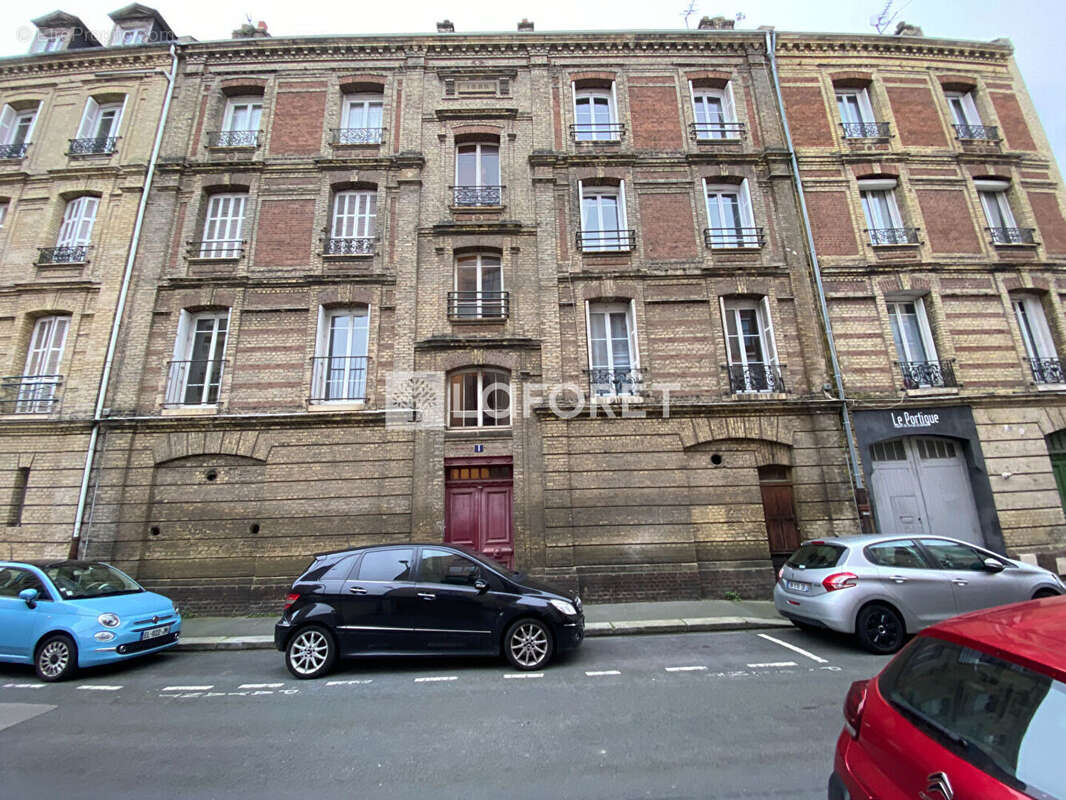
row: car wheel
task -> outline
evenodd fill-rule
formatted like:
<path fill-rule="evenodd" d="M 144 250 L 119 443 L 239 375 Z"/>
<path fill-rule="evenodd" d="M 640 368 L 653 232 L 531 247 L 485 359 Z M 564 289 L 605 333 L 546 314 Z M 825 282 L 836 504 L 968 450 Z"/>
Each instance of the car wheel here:
<path fill-rule="evenodd" d="M 1059 596 L 1059 593 L 1051 589 L 1041 589 L 1033 594 L 1033 599 L 1040 599 L 1042 598 Z"/>
<path fill-rule="evenodd" d="M 48 682 L 62 681 L 71 677 L 77 669 L 77 649 L 72 639 L 64 634 L 54 634 L 44 639 L 37 648 L 35 659 L 35 667 L 38 677 L 42 680 Z"/>
<path fill-rule="evenodd" d="M 326 629 L 318 625 L 310 625 L 299 630 L 290 640 L 286 649 L 286 665 L 292 675 L 301 679 L 310 679 L 319 677 L 331 670 L 336 658 L 336 648 L 333 638 Z"/>
<path fill-rule="evenodd" d="M 518 670 L 535 670 L 544 666 L 550 660 L 553 650 L 552 634 L 543 622 L 529 617 L 517 621 L 510 626 L 504 638 L 504 648 L 507 659 Z"/>
<path fill-rule="evenodd" d="M 881 654 L 889 654 L 898 651 L 904 642 L 905 634 L 904 622 L 898 613 L 887 605 L 872 604 L 863 608 L 857 616 L 856 633 L 861 645 L 870 652 Z"/>

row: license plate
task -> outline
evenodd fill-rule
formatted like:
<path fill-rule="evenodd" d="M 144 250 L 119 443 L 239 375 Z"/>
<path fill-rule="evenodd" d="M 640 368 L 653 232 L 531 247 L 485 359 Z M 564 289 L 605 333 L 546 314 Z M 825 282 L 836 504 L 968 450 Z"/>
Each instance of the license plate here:
<path fill-rule="evenodd" d="M 166 625 L 155 628 L 153 628 L 142 631 L 141 638 L 143 640 L 153 639 L 167 635 L 170 631 L 170 625 Z"/>
<path fill-rule="evenodd" d="M 810 591 L 810 585 L 806 583 L 793 581 L 786 581 L 786 588 L 793 591 L 807 593 Z"/>

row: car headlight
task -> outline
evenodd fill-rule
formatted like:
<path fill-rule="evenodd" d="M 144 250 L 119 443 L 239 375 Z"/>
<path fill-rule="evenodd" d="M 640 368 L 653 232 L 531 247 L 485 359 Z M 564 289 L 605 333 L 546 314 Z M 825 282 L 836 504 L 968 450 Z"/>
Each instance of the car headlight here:
<path fill-rule="evenodd" d="M 548 602 L 555 608 L 565 615 L 570 616 L 577 616 L 577 611 L 573 605 L 567 601 L 556 599 L 552 599 Z"/>
<path fill-rule="evenodd" d="M 101 631 L 94 634 L 94 638 L 98 641 L 103 642 L 107 642 L 112 640 L 115 638 L 115 634 L 109 631 Z"/>
<path fill-rule="evenodd" d="M 106 613 L 99 615 L 98 620 L 99 624 L 108 628 L 114 628 L 120 626 L 120 618 L 116 615 L 112 613 Z"/>

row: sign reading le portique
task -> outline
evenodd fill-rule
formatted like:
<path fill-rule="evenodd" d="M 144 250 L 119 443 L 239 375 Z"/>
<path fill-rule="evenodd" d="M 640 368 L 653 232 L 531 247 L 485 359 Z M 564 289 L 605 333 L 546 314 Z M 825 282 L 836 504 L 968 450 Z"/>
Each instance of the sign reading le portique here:
<path fill-rule="evenodd" d="M 940 415 L 936 413 L 899 411 L 890 414 L 894 428 L 900 429 L 921 428 L 931 427 L 940 423 Z"/>

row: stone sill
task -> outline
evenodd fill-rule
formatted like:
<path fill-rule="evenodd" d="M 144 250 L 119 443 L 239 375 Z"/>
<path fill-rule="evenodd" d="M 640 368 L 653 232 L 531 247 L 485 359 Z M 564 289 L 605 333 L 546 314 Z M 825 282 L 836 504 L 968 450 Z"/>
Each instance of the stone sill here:
<path fill-rule="evenodd" d="M 731 397 L 742 400 L 755 400 L 762 401 L 766 400 L 781 401 L 789 399 L 789 394 L 785 392 L 753 392 L 736 392 L 732 393 Z"/>
<path fill-rule="evenodd" d="M 344 150 L 348 149 L 361 150 L 375 150 L 380 148 L 384 143 L 384 138 L 382 141 L 374 143 L 369 142 L 357 143 L 330 143 L 330 148 Z"/>
<path fill-rule="evenodd" d="M 751 245 L 749 246 L 705 246 L 705 249 L 715 254 L 729 255 L 752 254 L 760 253 L 763 249 L 763 245 Z"/>
<path fill-rule="evenodd" d="M 1062 392 L 1066 391 L 1066 383 L 1043 383 L 1039 384 L 1030 384 L 1039 392 Z"/>
<path fill-rule="evenodd" d="M 359 411 L 364 410 L 367 406 L 366 401 L 326 401 L 310 402 L 309 400 L 306 410 L 310 413 L 322 413 L 352 411 Z"/>
<path fill-rule="evenodd" d="M 210 416 L 217 415 L 221 412 L 218 406 L 210 405 L 212 406 L 188 406 L 170 407 L 161 409 L 161 416 Z"/>
<path fill-rule="evenodd" d="M 513 429 L 509 426 L 493 426 L 495 427 L 465 428 L 445 428 L 445 434 L 448 439 L 457 440 L 463 440 L 468 439 L 472 440 L 485 438 L 506 439 L 513 437 Z"/>
<path fill-rule="evenodd" d="M 997 251 L 1001 249 L 1006 251 L 1019 250 L 1034 250 L 1039 247 L 1040 243 L 1038 242 L 1026 243 L 1021 242 L 1017 243 L 1005 243 L 989 242 Z"/>
<path fill-rule="evenodd" d="M 376 251 L 373 253 L 345 254 L 341 253 L 319 253 L 320 257 L 326 262 L 359 261 L 370 261 L 378 255 Z"/>
<path fill-rule="evenodd" d="M 217 257 L 185 256 L 186 262 L 191 265 L 229 264 L 237 264 L 243 257 L 244 255 L 232 257 Z"/>
<path fill-rule="evenodd" d="M 486 214 L 492 214 L 497 215 L 501 214 L 506 210 L 507 206 L 503 204 L 499 205 L 487 205 L 483 206 L 461 205 L 450 205 L 449 208 L 453 215 Z"/>
<path fill-rule="evenodd" d="M 260 149 L 260 145 L 232 145 L 226 146 L 208 145 L 204 145 L 205 150 L 209 153 L 220 152 L 253 152 Z"/>
<path fill-rule="evenodd" d="M 954 396 L 959 394 L 959 387 L 925 387 L 927 388 L 909 389 L 904 389 L 905 396 L 918 398 L 944 396 Z"/>
<path fill-rule="evenodd" d="M 449 316 L 449 321 L 454 325 L 470 325 L 475 326 L 498 325 L 503 325 L 507 323 L 509 318 L 507 316 L 489 317 L 457 317 Z"/>
<path fill-rule="evenodd" d="M 117 149 L 104 153 L 74 153 L 68 152 L 64 154 L 71 159 L 90 159 L 94 158 L 101 159 L 109 158 L 117 153 Z"/>
<path fill-rule="evenodd" d="M 62 268 L 73 267 L 82 268 L 90 263 L 89 258 L 81 261 L 57 262 L 34 262 L 34 266 L 38 268 L 48 269 L 51 268 Z"/>
<path fill-rule="evenodd" d="M 580 249 L 581 256 L 594 258 L 613 257 L 623 257 L 630 258 L 634 252 L 631 248 L 619 249 L 589 250 Z"/>
<path fill-rule="evenodd" d="M 906 243 L 878 244 L 867 242 L 866 245 L 874 250 L 875 253 L 885 252 L 888 253 L 895 251 L 907 252 L 919 249 L 925 242 L 920 242 Z"/>
<path fill-rule="evenodd" d="M 37 412 L 35 413 L 8 413 L 0 415 L 0 419 L 13 421 L 18 420 L 45 420 L 55 418 L 56 412 Z"/>

